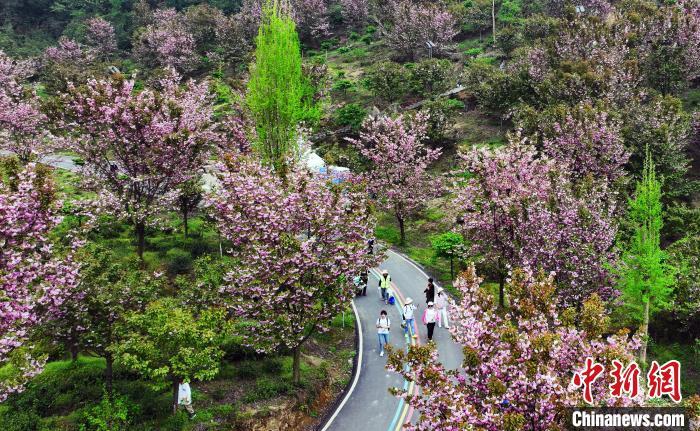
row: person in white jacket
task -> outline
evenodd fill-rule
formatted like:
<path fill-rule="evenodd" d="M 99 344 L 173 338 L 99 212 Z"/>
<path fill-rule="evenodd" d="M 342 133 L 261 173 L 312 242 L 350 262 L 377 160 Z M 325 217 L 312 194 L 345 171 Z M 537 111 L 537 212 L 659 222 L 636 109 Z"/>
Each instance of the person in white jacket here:
<path fill-rule="evenodd" d="M 190 419 L 194 419 L 196 416 L 192 406 L 192 402 L 191 391 L 189 383 L 186 381 L 179 384 L 178 393 L 178 405 L 184 406 L 185 409 L 189 415 Z"/>
<path fill-rule="evenodd" d="M 444 291 L 443 287 L 438 287 L 436 296 L 435 301 L 435 306 L 439 314 L 440 318 L 438 321 L 438 327 L 441 328 L 443 323 L 444 323 L 445 328 L 449 329 L 448 313 L 449 301 L 448 295 Z"/>
<path fill-rule="evenodd" d="M 440 321 L 440 316 L 434 306 L 434 303 L 431 301 L 427 303 L 427 307 L 423 314 L 422 319 L 427 328 L 428 336 L 428 341 L 432 341 L 435 324 Z"/>

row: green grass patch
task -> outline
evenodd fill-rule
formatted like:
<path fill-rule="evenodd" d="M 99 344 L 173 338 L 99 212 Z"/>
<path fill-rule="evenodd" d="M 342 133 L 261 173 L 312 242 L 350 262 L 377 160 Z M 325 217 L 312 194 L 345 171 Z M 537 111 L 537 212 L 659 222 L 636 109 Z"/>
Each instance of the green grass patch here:
<path fill-rule="evenodd" d="M 400 241 L 400 232 L 398 228 L 394 226 L 384 225 L 378 225 L 375 229 L 375 234 L 376 238 L 391 245 L 398 245 Z"/>
<path fill-rule="evenodd" d="M 692 395 L 700 394 L 700 358 L 695 350 L 695 346 L 691 344 L 684 344 L 674 343 L 670 344 L 656 343 L 650 340 L 649 347 L 649 356 L 648 361 L 656 360 L 661 364 L 671 360 L 678 360 L 681 364 L 681 387 L 683 396 L 686 398 Z"/>

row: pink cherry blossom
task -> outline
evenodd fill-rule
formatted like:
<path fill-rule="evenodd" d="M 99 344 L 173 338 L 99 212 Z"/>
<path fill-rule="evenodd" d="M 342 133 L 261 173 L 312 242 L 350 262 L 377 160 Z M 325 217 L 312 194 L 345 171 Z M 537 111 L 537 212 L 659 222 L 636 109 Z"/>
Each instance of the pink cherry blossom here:
<path fill-rule="evenodd" d="M 209 196 L 208 205 L 222 234 L 232 245 L 230 252 L 238 264 L 236 270 L 229 273 L 222 292 L 228 295 L 232 311 L 250 325 L 241 334 L 246 344 L 264 353 L 284 348 L 295 351 L 295 380 L 298 376 L 299 348 L 314 332 L 327 330 L 330 320 L 347 308 L 354 292 L 352 278 L 377 263 L 378 256 L 367 254 L 367 241 L 372 237 L 373 221 L 363 189 L 350 183 L 333 186 L 327 179 L 315 176 L 299 167 L 292 167 L 284 182 L 273 170 L 257 161 L 228 157 L 225 163 L 220 165 L 220 187 Z"/>
<path fill-rule="evenodd" d="M 430 148 L 424 144 L 427 138 L 427 114 L 421 112 L 410 118 L 402 116 L 395 118 L 385 116 L 371 117 L 365 120 L 359 139 L 347 139 L 372 163 L 371 170 L 364 175 L 370 192 L 376 195 L 379 204 L 397 218 L 401 234 L 401 242 L 405 241 L 405 221 L 423 207 L 428 200 L 438 196 L 441 190 L 440 181 L 428 173 L 428 167 L 440 157 L 441 150 Z"/>
<path fill-rule="evenodd" d="M 47 202 L 41 197 L 50 193 L 51 185 L 45 182 L 40 185 L 35 172 L 35 164 L 30 163 L 19 175 L 16 187 L 11 187 L 0 181 L 0 368 L 12 362 L 17 370 L 0 380 L 0 402 L 11 393 L 21 391 L 27 381 L 41 370 L 44 360 L 28 342 L 32 329 L 56 313 L 63 300 L 77 284 L 77 266 L 73 261 L 71 252 L 66 256 L 57 257 L 47 233 L 60 221 L 55 214 L 57 205 Z"/>
<path fill-rule="evenodd" d="M 420 396 L 409 396 L 402 390 L 394 389 L 394 393 L 402 397 L 421 414 L 416 424 L 407 426 L 408 430 L 429 431 L 455 431 L 472 428 L 493 431 L 513 430 L 536 431 L 563 429 L 565 408 L 582 404 L 583 391 L 572 386 L 572 375 L 581 369 L 587 356 L 609 367 L 613 359 L 619 359 L 626 364 L 633 359 L 640 340 L 628 337 L 626 331 L 607 336 L 607 318 L 603 302 L 596 296 L 587 299 L 578 315 L 572 308 L 559 314 L 556 298 L 556 287 L 552 276 L 536 275 L 527 270 L 515 270 L 506 282 L 511 303 L 505 313 L 496 308 L 491 297 L 480 285 L 482 281 L 472 264 L 455 282 L 455 286 L 461 293 L 461 302 L 451 311 L 453 323 L 450 330 L 455 341 L 463 346 L 464 360 L 461 368 L 449 371 L 441 364 L 434 344 L 411 348 L 407 354 L 401 351 L 392 354 L 387 368 L 422 387 Z M 612 398 L 607 385 L 613 380 L 605 375 L 594 383 L 593 392 L 595 403 L 616 406 L 640 405 L 641 398 Z M 579 327 L 574 323 L 577 319 L 582 322 Z"/>

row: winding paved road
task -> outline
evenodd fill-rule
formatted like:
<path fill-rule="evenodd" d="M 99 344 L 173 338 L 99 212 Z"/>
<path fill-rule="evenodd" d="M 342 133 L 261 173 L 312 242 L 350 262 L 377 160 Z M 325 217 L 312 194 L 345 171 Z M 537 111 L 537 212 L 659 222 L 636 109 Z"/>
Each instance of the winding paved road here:
<path fill-rule="evenodd" d="M 419 414 L 401 400 L 391 395 L 387 390 L 391 387 L 402 387 L 411 393 L 418 394 L 419 388 L 405 382 L 399 375 L 387 371 L 385 367 L 387 356 L 379 357 L 378 339 L 375 324 L 381 310 L 386 309 L 392 324 L 390 339 L 392 345 L 407 348 L 409 342 L 423 344 L 427 342 L 427 331 L 420 318 L 426 305 L 423 291 L 427 284 L 428 276 L 416 265 L 396 252 L 388 251 L 387 257 L 378 270 L 372 271 L 366 296 L 356 298 L 353 305 L 359 318 L 361 339 L 359 371 L 348 394 L 323 428 L 322 431 L 399 431 L 405 423 L 415 422 Z M 438 347 L 440 359 L 449 370 L 461 366 L 462 355 L 460 347 L 454 343 L 446 329 L 436 327 L 434 337 Z M 413 299 L 418 308 L 415 312 L 419 335 L 418 341 L 405 337 L 401 326 L 401 307 L 408 296 Z M 397 303 L 393 306 L 383 304 L 378 287 L 379 272 L 384 269 L 388 270 L 392 278 Z M 75 172 L 80 170 L 71 156 L 60 154 L 45 156 L 39 161 L 51 166 Z M 7 155 L 5 151 L 0 151 L 0 155 Z"/>
<path fill-rule="evenodd" d="M 386 259 L 379 268 L 389 270 L 397 296 L 397 305 L 387 306 L 381 302 L 378 286 L 378 271 L 374 271 L 370 277 L 367 296 L 355 298 L 354 305 L 359 317 L 361 340 L 359 374 L 350 391 L 334 414 L 325 425 L 322 431 L 396 431 L 401 429 L 404 423 L 417 420 L 418 414 L 401 400 L 391 395 L 387 390 L 391 387 L 405 387 L 412 393 L 417 393 L 418 388 L 413 385 L 409 385 L 399 376 L 386 370 L 386 356 L 380 358 L 377 333 L 375 324 L 381 310 L 386 309 L 392 324 L 390 339 L 392 345 L 406 347 L 409 341 L 404 335 L 401 326 L 401 308 L 407 297 L 411 297 L 417 306 L 416 315 L 419 332 L 418 343 L 423 344 L 427 342 L 427 331 L 425 325 L 419 322 L 426 305 L 423 291 L 427 284 L 428 276 L 413 263 L 397 253 L 389 251 Z M 449 370 L 461 366 L 462 355 L 460 347 L 453 342 L 448 331 L 436 327 L 433 339 L 437 344 L 441 360 Z"/>

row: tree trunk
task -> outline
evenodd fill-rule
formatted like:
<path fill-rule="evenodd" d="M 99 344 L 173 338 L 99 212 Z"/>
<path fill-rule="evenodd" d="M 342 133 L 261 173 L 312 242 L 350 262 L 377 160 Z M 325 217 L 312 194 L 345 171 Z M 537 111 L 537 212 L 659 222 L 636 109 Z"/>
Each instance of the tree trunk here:
<path fill-rule="evenodd" d="M 293 384 L 300 384 L 300 373 L 301 351 L 301 347 L 299 344 L 293 351 Z"/>
<path fill-rule="evenodd" d="M 495 4 L 495 0 L 492 0 L 492 22 L 493 38 L 493 42 L 494 48 L 496 45 L 496 19 Z"/>
<path fill-rule="evenodd" d="M 76 333 L 75 332 L 75 328 L 71 328 L 71 332 L 69 345 L 69 349 L 71 356 L 71 358 L 72 362 L 76 362 L 78 358 L 79 351 Z"/>
<path fill-rule="evenodd" d="M 188 236 L 188 211 L 184 210 L 186 211 L 183 211 L 183 216 L 184 234 L 185 238 L 189 237 Z"/>
<path fill-rule="evenodd" d="M 137 247 L 137 253 L 141 261 L 143 261 L 143 255 L 145 248 L 145 223 L 141 222 L 136 223 Z"/>
<path fill-rule="evenodd" d="M 113 394 L 113 367 L 114 359 L 111 353 L 105 353 L 106 367 L 105 372 L 106 388 L 107 394 L 109 399 L 112 400 Z"/>
<path fill-rule="evenodd" d="M 398 224 L 399 222 L 400 236 L 400 245 L 404 245 L 405 243 L 405 223 L 403 218 L 398 216 L 397 215 Z"/>
<path fill-rule="evenodd" d="M 641 329 L 641 336 L 642 336 L 640 352 L 640 361 L 642 364 L 646 364 L 647 358 L 647 350 L 649 335 L 648 337 L 649 319 L 649 312 L 650 302 L 648 299 L 645 303 L 643 321 Z"/>
<path fill-rule="evenodd" d="M 500 271 L 499 278 L 499 307 L 502 309 L 506 308 L 505 307 L 505 297 L 504 299 L 505 294 L 504 290 L 505 282 L 505 275 L 501 272 Z"/>
<path fill-rule="evenodd" d="M 177 414 L 178 403 L 178 399 L 179 379 L 172 375 L 171 380 L 172 378 L 173 399 L 173 415 Z"/>

